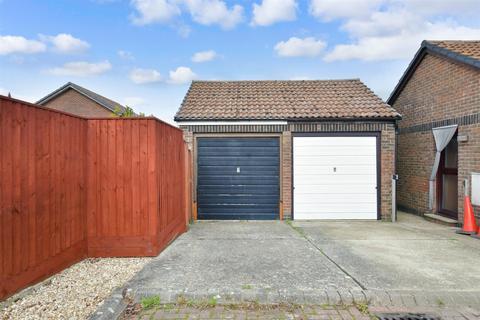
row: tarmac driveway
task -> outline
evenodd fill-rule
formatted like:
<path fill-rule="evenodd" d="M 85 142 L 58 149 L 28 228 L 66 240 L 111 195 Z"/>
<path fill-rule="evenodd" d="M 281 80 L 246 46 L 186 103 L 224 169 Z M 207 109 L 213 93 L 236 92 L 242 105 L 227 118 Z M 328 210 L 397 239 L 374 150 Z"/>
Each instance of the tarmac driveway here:
<path fill-rule="evenodd" d="M 149 295 L 159 295 L 163 302 L 174 301 L 180 296 L 195 300 L 212 298 L 229 301 L 244 300 L 254 300 L 260 302 L 283 302 L 346 303 L 366 301 L 396 304 L 396 298 L 401 305 L 416 305 L 442 303 L 464 303 L 480 305 L 480 240 L 458 235 L 450 228 L 430 223 L 412 215 L 400 214 L 398 223 L 374 221 L 295 221 L 290 224 L 285 222 L 232 222 L 216 221 L 196 223 L 142 270 L 128 285 L 135 293 L 136 298 Z"/>

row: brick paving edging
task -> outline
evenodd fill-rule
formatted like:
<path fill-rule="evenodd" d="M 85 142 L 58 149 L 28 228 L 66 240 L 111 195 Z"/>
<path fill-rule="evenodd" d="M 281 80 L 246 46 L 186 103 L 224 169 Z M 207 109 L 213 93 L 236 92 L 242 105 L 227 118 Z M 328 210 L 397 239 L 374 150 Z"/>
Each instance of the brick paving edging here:
<path fill-rule="evenodd" d="M 90 318 L 94 320 L 113 319 L 118 317 L 124 310 L 129 302 L 133 301 L 138 302 L 144 297 L 158 295 L 162 304 L 179 302 L 179 300 L 200 302 L 207 301 L 213 297 L 219 305 L 254 302 L 261 304 L 271 304 L 286 303 L 302 305 L 321 305 L 338 306 L 367 305 L 371 308 L 376 308 L 380 310 L 414 310 L 420 308 L 452 308 L 456 309 L 465 308 L 480 309 L 480 292 L 452 291 L 406 291 L 364 290 L 321 290 L 301 293 L 277 292 L 251 289 L 238 292 L 223 293 L 212 291 L 205 293 L 193 293 L 185 292 L 181 293 L 162 290 L 149 290 L 127 289 L 132 287 L 128 286 L 116 290 Z"/>
<path fill-rule="evenodd" d="M 407 291 L 363 290 L 329 290 L 321 291 L 296 293 L 267 291 L 261 290 L 244 290 L 240 292 L 224 293 L 212 291 L 207 293 L 193 293 L 185 292 L 181 293 L 162 290 L 134 290 L 134 300 L 138 302 L 142 297 L 158 295 L 163 303 L 173 303 L 177 302 L 179 298 L 186 300 L 199 301 L 205 301 L 215 296 L 218 303 L 232 303 L 255 302 L 263 304 L 282 303 L 307 304 L 349 305 L 358 304 L 367 304 L 372 306 L 393 307 L 476 307 L 480 307 L 480 291 L 471 292 L 459 291 Z"/>
<path fill-rule="evenodd" d="M 178 305 L 161 305 L 157 307 L 149 310 L 142 310 L 137 314 L 129 315 L 125 315 L 120 319 L 211 319 L 234 319 L 238 320 L 249 319 L 280 319 L 323 320 L 327 319 L 332 320 L 371 320 L 369 313 L 361 313 L 355 306 L 343 307 L 337 307 L 312 305 L 306 306 L 260 306 L 251 308 L 247 308 L 218 305 L 210 307 L 197 307 Z"/>

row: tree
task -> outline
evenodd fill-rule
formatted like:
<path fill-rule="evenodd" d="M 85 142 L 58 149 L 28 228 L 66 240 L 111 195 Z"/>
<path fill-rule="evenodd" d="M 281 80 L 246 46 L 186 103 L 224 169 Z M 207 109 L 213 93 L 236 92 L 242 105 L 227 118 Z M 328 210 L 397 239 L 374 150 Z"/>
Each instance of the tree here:
<path fill-rule="evenodd" d="M 128 106 L 125 106 L 124 110 L 121 109 L 120 106 L 116 106 L 114 110 L 114 112 L 115 116 L 123 118 L 134 117 L 145 117 L 144 113 L 142 113 L 136 114 L 132 108 Z"/>

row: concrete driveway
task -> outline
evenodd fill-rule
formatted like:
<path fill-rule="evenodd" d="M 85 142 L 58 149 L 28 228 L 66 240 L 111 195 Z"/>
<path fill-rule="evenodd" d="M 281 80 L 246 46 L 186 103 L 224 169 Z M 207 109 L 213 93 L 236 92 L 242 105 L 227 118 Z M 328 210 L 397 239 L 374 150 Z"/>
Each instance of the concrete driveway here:
<path fill-rule="evenodd" d="M 260 302 L 339 303 L 365 302 L 408 306 L 461 304 L 480 306 L 480 240 L 455 234 L 453 229 L 427 222 L 420 218 L 406 214 L 400 214 L 398 223 L 371 221 L 295 221 L 290 224 L 278 221 L 270 222 L 225 222 L 221 221 L 201 222 L 194 224 L 188 232 L 180 237 L 141 271 L 128 285 L 134 292 L 136 297 L 159 294 L 163 302 L 174 301 L 180 296 L 195 300 L 212 298 L 228 301 L 253 300 Z"/>

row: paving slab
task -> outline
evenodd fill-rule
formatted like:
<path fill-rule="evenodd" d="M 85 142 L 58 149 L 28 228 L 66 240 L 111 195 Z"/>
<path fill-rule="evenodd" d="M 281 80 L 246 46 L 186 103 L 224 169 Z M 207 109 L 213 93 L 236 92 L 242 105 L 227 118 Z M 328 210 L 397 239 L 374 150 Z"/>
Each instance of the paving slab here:
<path fill-rule="evenodd" d="M 478 269 L 480 265 L 480 241 L 464 236 L 455 234 L 453 228 L 435 225 L 420 218 L 409 215 L 399 215 L 399 223 L 392 223 L 377 221 L 361 221 L 357 222 L 345 221 L 329 221 L 294 222 L 294 226 L 301 229 L 304 234 L 331 259 L 361 284 L 367 290 L 376 289 L 389 290 L 471 291 L 476 292 L 480 291 L 480 273 Z"/>
<path fill-rule="evenodd" d="M 314 290 L 330 290 L 334 292 L 339 289 L 361 289 L 353 280 L 322 254 L 302 236 L 287 224 L 279 221 L 267 222 L 201 222 L 192 226 L 189 232 L 181 236 L 160 255 L 147 265 L 135 278 L 136 293 L 147 295 L 157 291 L 163 293 L 166 299 L 173 300 L 175 294 L 188 294 L 224 297 L 231 294 L 240 293 L 245 300 L 266 299 L 284 299 L 301 301 L 304 292 Z"/>

